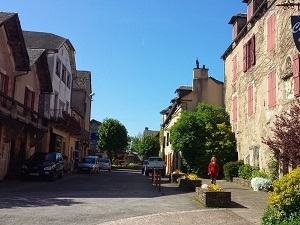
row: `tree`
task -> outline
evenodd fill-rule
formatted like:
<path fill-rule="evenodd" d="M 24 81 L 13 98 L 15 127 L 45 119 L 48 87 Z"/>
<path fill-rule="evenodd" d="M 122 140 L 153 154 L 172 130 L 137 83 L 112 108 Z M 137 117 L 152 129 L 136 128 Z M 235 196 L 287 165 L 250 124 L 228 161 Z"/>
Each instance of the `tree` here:
<path fill-rule="evenodd" d="M 212 156 L 216 156 L 219 164 L 223 165 L 227 162 L 235 160 L 236 140 L 233 132 L 231 132 L 229 117 L 224 108 L 210 105 L 203 103 L 199 103 L 195 112 L 184 111 L 178 121 L 172 126 L 170 138 L 173 150 L 182 152 L 183 163 L 187 168 L 189 172 L 194 172 L 199 174 L 203 174 L 207 173 L 207 166 Z"/>
<path fill-rule="evenodd" d="M 109 158 L 116 158 L 116 153 L 117 155 L 118 151 L 123 150 L 126 148 L 128 139 L 127 136 L 127 130 L 124 125 L 121 124 L 118 120 L 110 118 L 105 118 L 107 119 L 104 119 L 100 127 L 98 132 L 99 134 L 98 147 L 103 150 L 106 150 Z"/>
<path fill-rule="evenodd" d="M 137 136 L 133 137 L 132 136 L 131 140 L 133 143 L 133 150 L 139 154 L 140 156 L 140 149 L 141 137 Z"/>
<path fill-rule="evenodd" d="M 290 165 L 294 168 L 298 165 L 300 165 L 300 100 L 293 103 L 290 110 L 286 114 L 286 112 L 276 115 L 276 118 L 274 124 L 275 127 L 272 129 L 273 137 L 262 138 L 264 144 L 268 145 L 277 161 L 280 165 L 286 167 Z"/>
<path fill-rule="evenodd" d="M 152 156 L 158 156 L 160 148 L 159 139 L 153 135 L 144 135 L 141 140 L 140 144 L 139 145 L 139 150 L 140 150 L 139 154 L 143 155 L 146 158 L 148 158 Z"/>

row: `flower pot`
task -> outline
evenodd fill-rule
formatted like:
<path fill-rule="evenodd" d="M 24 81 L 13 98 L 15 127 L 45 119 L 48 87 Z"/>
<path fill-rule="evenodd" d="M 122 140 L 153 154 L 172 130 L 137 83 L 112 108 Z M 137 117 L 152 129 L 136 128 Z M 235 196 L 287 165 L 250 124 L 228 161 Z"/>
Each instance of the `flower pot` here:
<path fill-rule="evenodd" d="M 185 191 L 195 191 L 196 186 L 197 187 L 201 187 L 202 183 L 202 180 L 199 179 L 193 180 L 180 178 L 179 181 L 178 187 L 182 190 Z"/>
<path fill-rule="evenodd" d="M 231 207 L 231 192 L 223 191 L 211 191 L 205 190 L 200 187 L 197 187 L 196 190 L 196 198 L 202 202 L 208 207 L 226 208 Z"/>

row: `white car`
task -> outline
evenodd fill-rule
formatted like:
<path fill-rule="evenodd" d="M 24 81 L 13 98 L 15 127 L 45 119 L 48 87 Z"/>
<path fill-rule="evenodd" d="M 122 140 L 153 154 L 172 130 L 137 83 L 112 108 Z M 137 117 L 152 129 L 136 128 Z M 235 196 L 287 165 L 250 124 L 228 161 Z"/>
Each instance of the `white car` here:
<path fill-rule="evenodd" d="M 84 157 L 83 157 L 81 162 L 78 163 L 78 173 L 83 172 L 94 173 L 98 173 L 100 169 L 100 160 L 98 156 L 86 156 Z"/>
<path fill-rule="evenodd" d="M 101 158 L 100 161 L 100 169 L 102 170 L 106 170 L 111 171 L 111 163 L 110 159 L 106 158 Z"/>

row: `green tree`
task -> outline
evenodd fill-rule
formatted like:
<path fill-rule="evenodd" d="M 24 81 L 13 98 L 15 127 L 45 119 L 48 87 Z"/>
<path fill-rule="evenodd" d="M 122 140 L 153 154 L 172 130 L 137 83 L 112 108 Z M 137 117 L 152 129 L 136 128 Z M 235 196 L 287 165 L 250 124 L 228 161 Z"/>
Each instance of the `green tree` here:
<path fill-rule="evenodd" d="M 196 112 L 190 112 L 186 111 L 182 113 L 178 121 L 172 126 L 170 139 L 172 144 L 173 151 L 179 151 L 182 153 L 183 163 L 187 168 L 189 172 L 194 172 L 200 174 L 207 174 L 207 166 L 212 156 L 216 156 L 221 168 L 227 162 L 235 160 L 235 156 L 236 142 L 234 134 L 231 131 L 229 117 L 224 108 L 210 105 L 203 103 L 199 103 Z"/>
<path fill-rule="evenodd" d="M 141 140 L 140 144 L 139 145 L 139 154 L 143 155 L 146 158 L 148 158 L 152 156 L 158 156 L 160 148 L 159 139 L 153 135 L 144 135 Z"/>
<path fill-rule="evenodd" d="M 131 140 L 133 143 L 133 150 L 139 154 L 140 156 L 140 149 L 141 137 L 135 136 L 136 137 L 132 137 Z"/>
<path fill-rule="evenodd" d="M 127 134 L 127 130 L 124 125 L 121 124 L 118 120 L 110 118 L 105 118 L 107 119 L 104 119 L 100 127 L 98 132 L 99 134 L 98 147 L 103 150 L 106 150 L 109 158 L 111 158 L 115 159 L 118 152 L 118 151 L 123 150 L 127 147 L 127 140 L 128 142 Z"/>

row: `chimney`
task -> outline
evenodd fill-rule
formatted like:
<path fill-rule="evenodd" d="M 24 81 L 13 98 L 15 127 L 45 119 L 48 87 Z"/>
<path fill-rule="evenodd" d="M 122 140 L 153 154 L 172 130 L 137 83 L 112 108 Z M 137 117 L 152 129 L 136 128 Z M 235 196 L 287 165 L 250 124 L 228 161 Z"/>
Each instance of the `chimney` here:
<path fill-rule="evenodd" d="M 145 127 L 145 130 L 148 131 L 150 129 L 147 127 Z"/>

